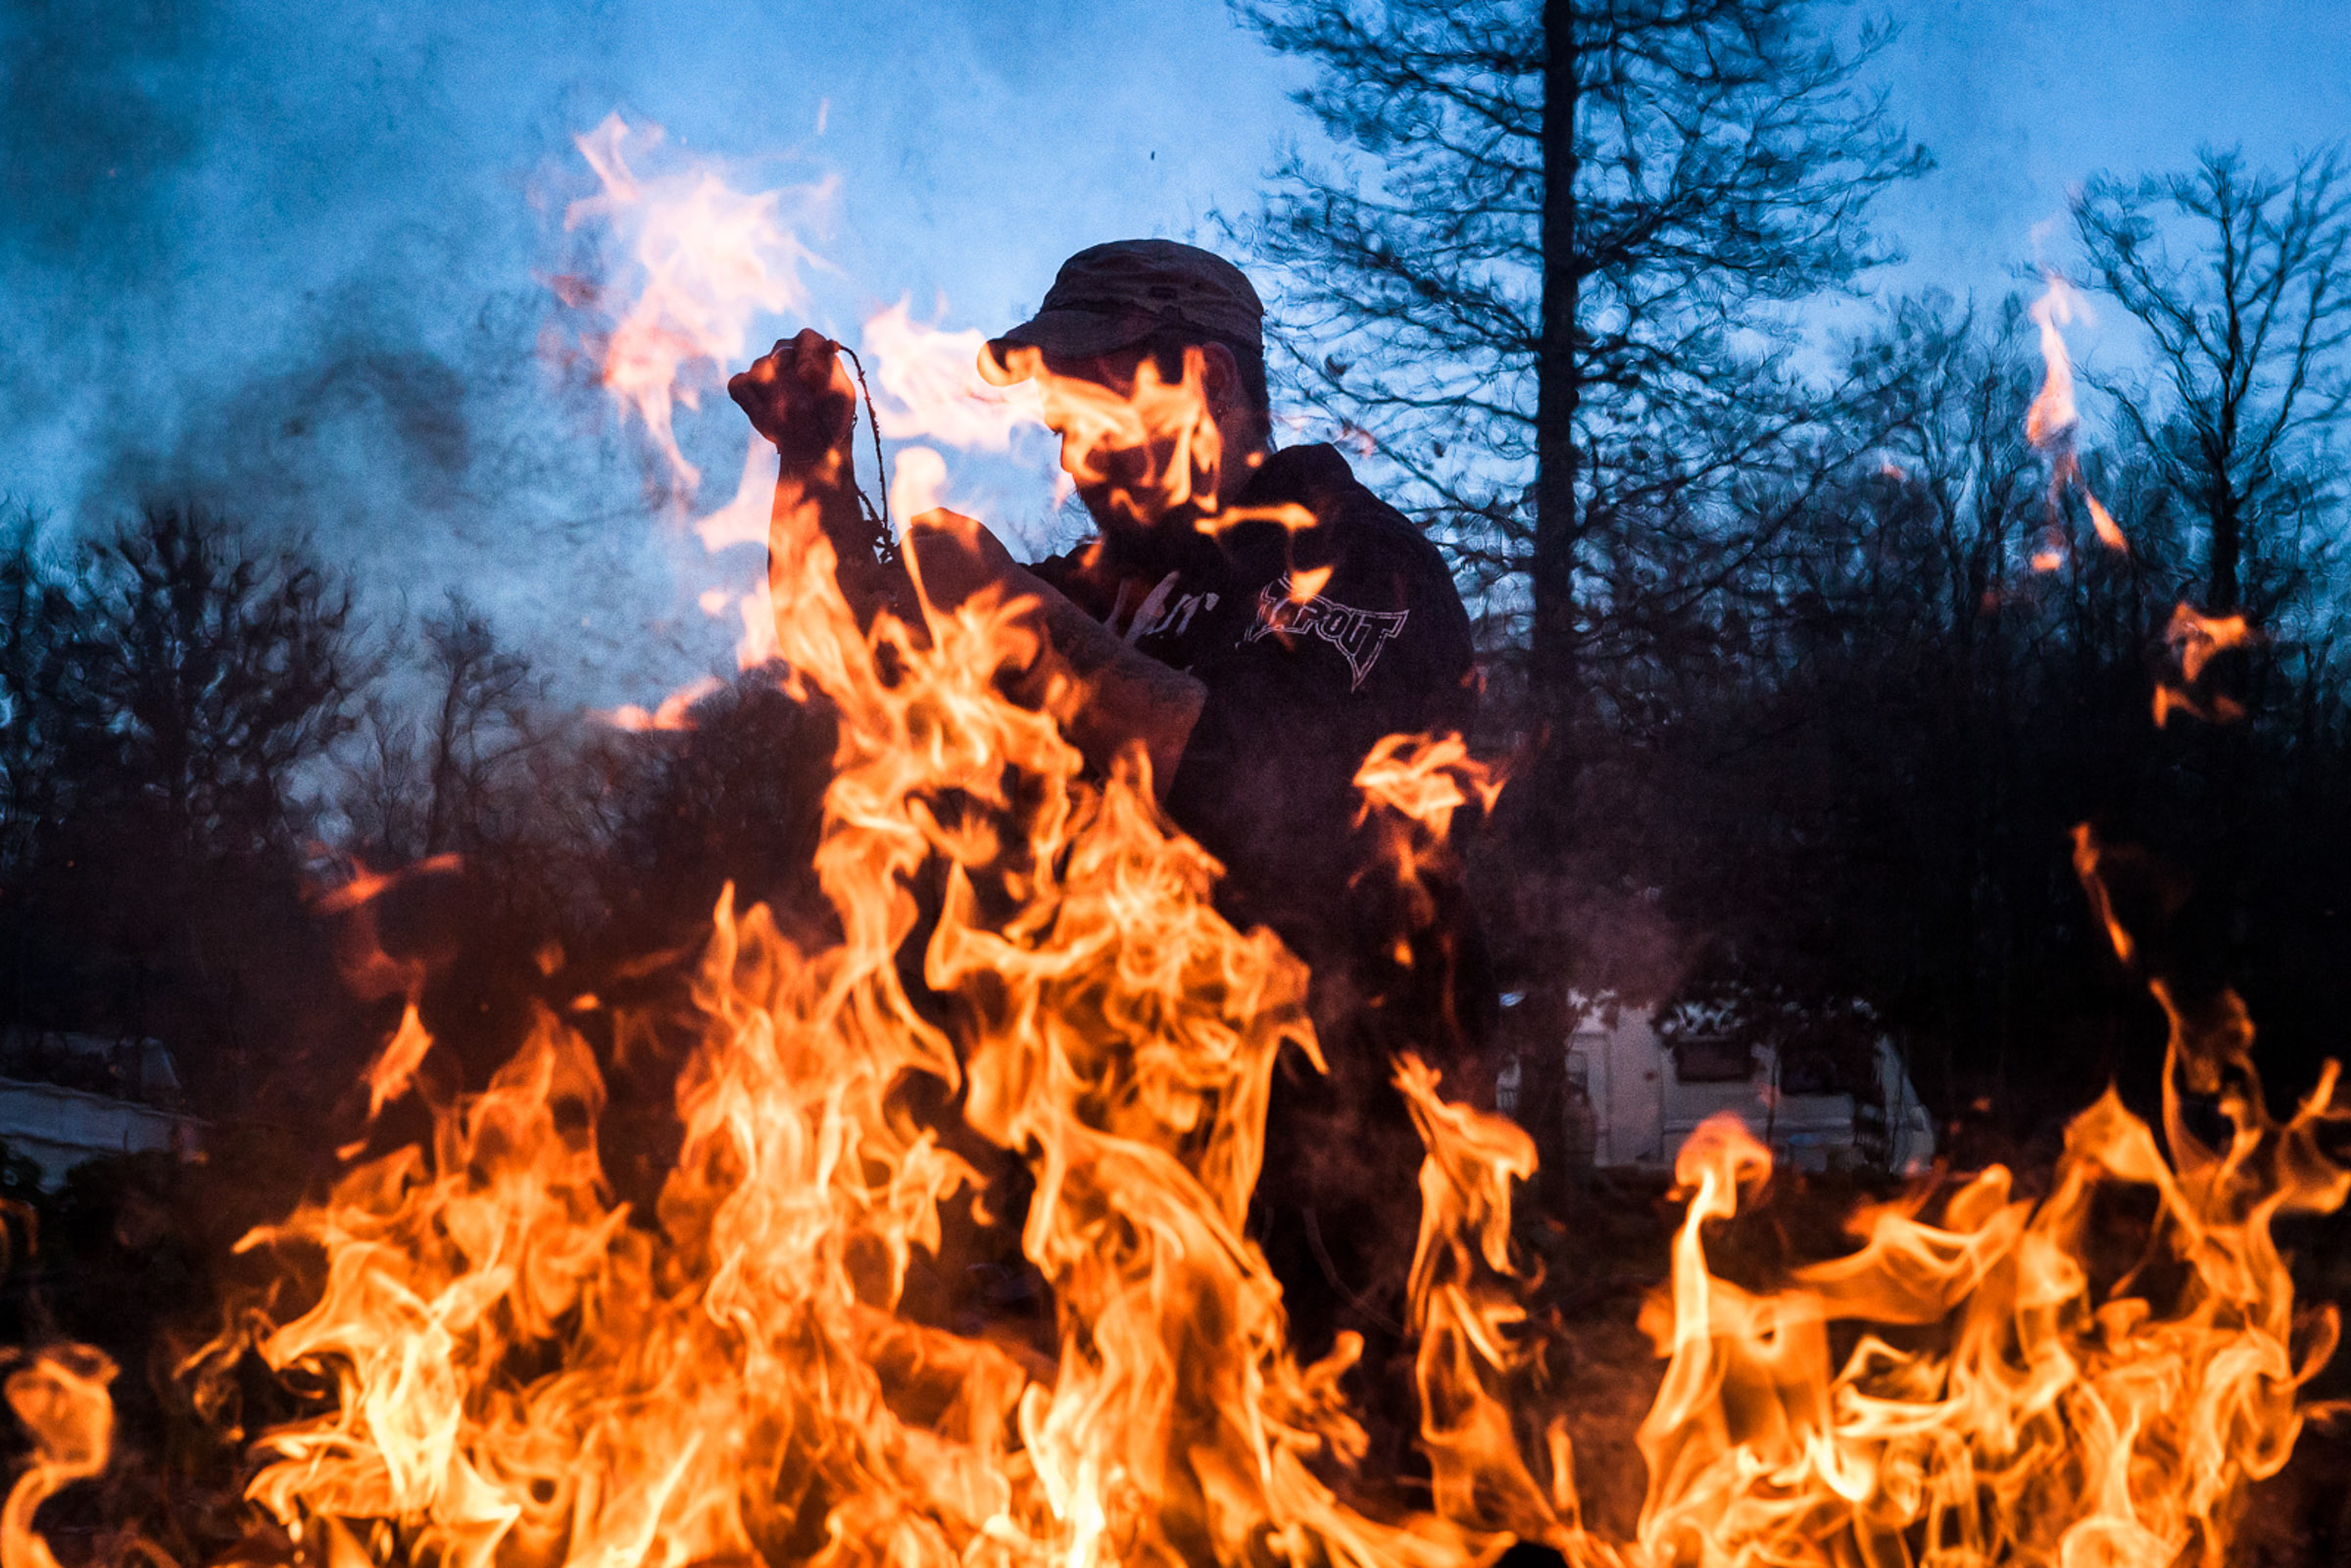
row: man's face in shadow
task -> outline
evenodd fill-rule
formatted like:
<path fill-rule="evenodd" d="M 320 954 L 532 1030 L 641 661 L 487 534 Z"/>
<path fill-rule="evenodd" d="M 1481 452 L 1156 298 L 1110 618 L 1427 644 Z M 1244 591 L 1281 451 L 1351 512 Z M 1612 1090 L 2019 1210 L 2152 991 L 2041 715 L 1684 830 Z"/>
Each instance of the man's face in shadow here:
<path fill-rule="evenodd" d="M 1223 344 L 1186 344 L 1179 365 L 1146 345 L 1087 358 L 1035 354 L 1031 375 L 1038 385 L 1047 424 L 1061 436 L 1060 464 L 1104 537 L 1142 537 L 1216 513 L 1246 479 L 1248 444 L 1236 421 L 1245 407 L 1236 358 Z"/>

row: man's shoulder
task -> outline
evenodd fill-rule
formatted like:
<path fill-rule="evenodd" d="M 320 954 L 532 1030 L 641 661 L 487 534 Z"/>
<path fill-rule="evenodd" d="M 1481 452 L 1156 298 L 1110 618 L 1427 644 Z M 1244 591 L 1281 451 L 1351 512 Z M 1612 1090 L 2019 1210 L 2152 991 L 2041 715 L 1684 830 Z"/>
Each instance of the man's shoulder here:
<path fill-rule="evenodd" d="M 1348 577 L 1400 572 L 1419 591 L 1458 601 L 1458 592 L 1441 552 L 1410 519 L 1360 480 L 1340 451 L 1326 443 L 1285 448 L 1266 459 L 1240 499 L 1247 507 L 1276 507 L 1294 503 L 1313 515 L 1312 537 L 1297 541 L 1295 555 L 1301 564 L 1333 564 Z"/>
<path fill-rule="evenodd" d="M 1332 669 L 1347 693 L 1382 699 L 1455 689 L 1474 661 L 1468 615 L 1443 556 L 1410 520 L 1361 483 L 1335 449 L 1322 446 L 1286 449 L 1265 461 L 1241 503 L 1253 508 L 1296 506 L 1311 515 L 1283 527 L 1267 521 L 1253 548 L 1258 567 L 1240 647 L 1278 650 L 1316 664 L 1334 652 L 1344 660 L 1345 670 Z"/>

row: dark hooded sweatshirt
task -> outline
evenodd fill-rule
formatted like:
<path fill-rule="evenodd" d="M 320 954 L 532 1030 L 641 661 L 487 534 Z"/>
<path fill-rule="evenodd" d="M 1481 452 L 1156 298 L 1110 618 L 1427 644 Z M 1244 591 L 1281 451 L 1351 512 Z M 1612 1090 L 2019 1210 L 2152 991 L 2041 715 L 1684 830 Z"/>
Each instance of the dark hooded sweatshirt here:
<path fill-rule="evenodd" d="M 1438 886 L 1436 919 L 1417 923 L 1377 856 L 1377 835 L 1355 825 L 1361 797 L 1351 781 L 1366 755 L 1385 735 L 1469 733 L 1478 692 L 1469 618 L 1441 554 L 1406 517 L 1363 487 L 1334 447 L 1310 444 L 1274 453 L 1231 509 L 1235 514 L 1294 508 L 1287 520 L 1245 520 L 1210 535 L 1181 523 L 1140 542 L 1102 541 L 1033 568 L 1141 651 L 1201 681 L 1207 697 L 1165 799 L 1168 814 L 1227 866 L 1219 905 L 1238 925 L 1269 925 L 1313 968 L 1313 1010 L 1341 1102 L 1386 1087 L 1390 1056 L 1408 1049 L 1445 1067 L 1474 1049 L 1485 1012 L 1483 944 L 1458 887 Z"/>

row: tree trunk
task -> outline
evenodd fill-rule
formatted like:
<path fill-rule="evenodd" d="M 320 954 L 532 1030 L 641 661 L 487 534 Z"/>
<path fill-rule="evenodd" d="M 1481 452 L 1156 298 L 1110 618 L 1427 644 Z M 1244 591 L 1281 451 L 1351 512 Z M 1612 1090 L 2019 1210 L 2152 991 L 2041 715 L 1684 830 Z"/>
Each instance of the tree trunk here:
<path fill-rule="evenodd" d="M 1556 732 L 1571 709 L 1576 661 L 1575 628 L 1577 518 L 1575 422 L 1580 394 L 1580 373 L 1574 341 L 1579 300 L 1576 127 L 1580 85 L 1574 24 L 1574 0 L 1544 0 L 1545 50 L 1542 150 L 1544 183 L 1542 227 L 1543 265 L 1541 333 L 1538 349 L 1531 684 L 1537 718 Z"/>
<path fill-rule="evenodd" d="M 2238 499 L 2233 486 L 2224 484 L 2219 490 L 2211 517 L 2210 582 L 2208 612 L 2216 615 L 2229 615 L 2238 609 L 2240 593 L 2241 525 Z"/>

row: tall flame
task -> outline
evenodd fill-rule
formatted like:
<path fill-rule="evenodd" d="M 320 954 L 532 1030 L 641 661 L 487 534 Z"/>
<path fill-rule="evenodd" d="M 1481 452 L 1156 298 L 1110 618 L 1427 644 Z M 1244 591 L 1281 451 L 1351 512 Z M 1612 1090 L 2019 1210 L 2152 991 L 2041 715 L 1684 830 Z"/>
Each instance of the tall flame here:
<path fill-rule="evenodd" d="M 701 475 L 677 446 L 674 406 L 698 407 L 701 388 L 723 379 L 723 367 L 745 360 L 751 324 L 757 317 L 804 308 L 807 298 L 800 271 L 814 259 L 782 217 L 783 191 L 742 194 L 706 167 L 651 177 L 640 175 L 628 161 L 632 130 L 616 112 L 575 143 L 604 187 L 600 194 L 570 203 L 564 216 L 567 230 L 593 218 L 607 220 L 627 244 L 641 276 L 634 299 L 618 312 L 601 343 L 601 378 L 616 398 L 639 414 L 682 492 L 692 494 Z M 566 277 L 562 291 L 571 303 L 602 305 L 602 288 Z M 659 126 L 634 132 L 640 157 L 662 140 Z M 822 185 L 793 194 L 810 206 L 824 201 L 829 191 Z"/>
<path fill-rule="evenodd" d="M 2026 432 L 2029 443 L 2050 457 L 2047 540 L 2033 561 L 2036 570 L 2054 570 L 2065 559 L 2062 499 L 2069 485 L 2082 493 L 2099 541 L 2115 553 L 2129 554 L 2129 539 L 2082 476 L 2076 443 L 2079 421 L 2073 366 L 2061 327 L 2089 314 L 2078 291 L 2061 274 L 2046 272 L 2044 293 L 2029 310 L 2035 324 L 2044 365 L 2044 380 L 2027 412 Z"/>

